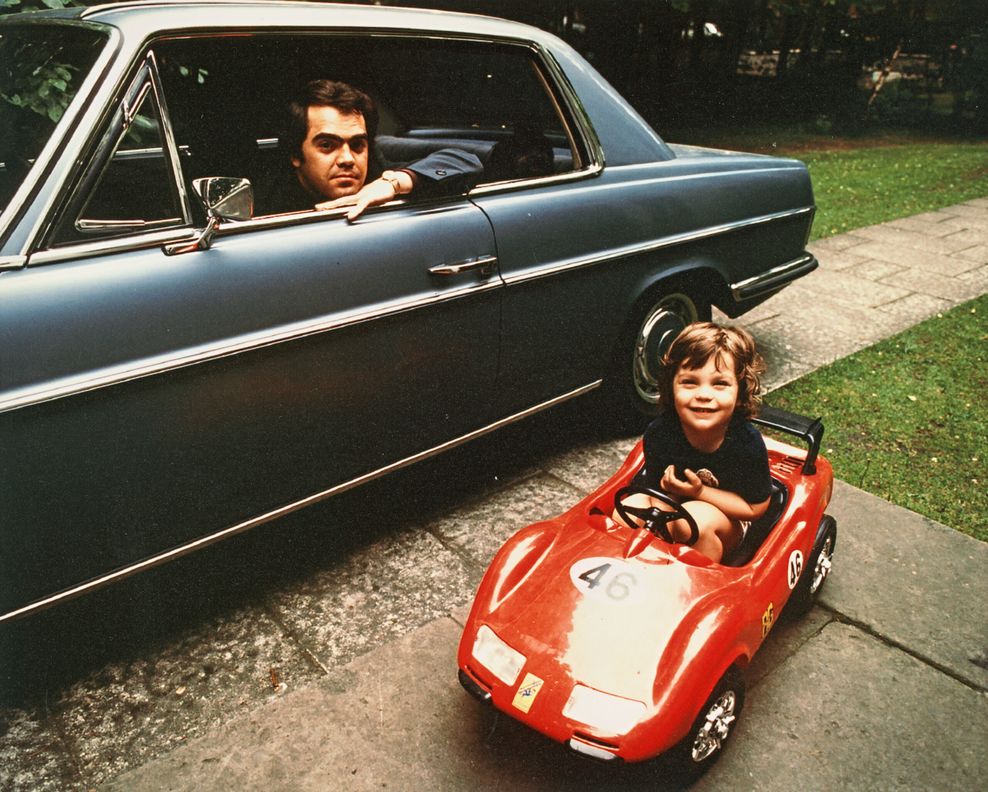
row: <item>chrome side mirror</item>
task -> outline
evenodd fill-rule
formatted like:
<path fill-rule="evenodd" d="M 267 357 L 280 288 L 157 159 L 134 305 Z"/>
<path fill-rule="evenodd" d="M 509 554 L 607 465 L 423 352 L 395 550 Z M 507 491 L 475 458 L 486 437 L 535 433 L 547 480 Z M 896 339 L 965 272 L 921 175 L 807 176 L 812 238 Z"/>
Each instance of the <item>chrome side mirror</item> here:
<path fill-rule="evenodd" d="M 253 194 L 251 182 L 245 178 L 221 177 L 206 177 L 193 180 L 192 186 L 207 212 L 207 216 L 225 220 L 246 220 L 251 218 L 253 211 Z"/>
<path fill-rule="evenodd" d="M 165 247 L 166 254 L 171 255 L 199 250 L 208 249 L 219 225 L 222 220 L 238 221 L 251 219 L 253 212 L 253 192 L 251 183 L 247 178 L 225 177 L 206 177 L 193 180 L 193 190 L 205 209 L 207 217 L 206 225 L 196 239 L 186 242 L 174 243 Z"/>

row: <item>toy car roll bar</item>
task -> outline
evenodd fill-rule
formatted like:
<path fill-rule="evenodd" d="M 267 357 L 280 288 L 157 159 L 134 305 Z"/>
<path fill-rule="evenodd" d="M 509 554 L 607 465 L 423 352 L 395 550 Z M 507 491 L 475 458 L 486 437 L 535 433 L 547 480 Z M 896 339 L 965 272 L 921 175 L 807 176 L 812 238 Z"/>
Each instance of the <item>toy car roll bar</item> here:
<path fill-rule="evenodd" d="M 763 406 L 758 415 L 751 419 L 754 423 L 799 437 L 808 444 L 808 452 L 801 471 L 807 475 L 813 475 L 816 471 L 815 462 L 819 452 L 824 432 L 824 426 L 820 417 L 812 419 L 778 408 Z"/>

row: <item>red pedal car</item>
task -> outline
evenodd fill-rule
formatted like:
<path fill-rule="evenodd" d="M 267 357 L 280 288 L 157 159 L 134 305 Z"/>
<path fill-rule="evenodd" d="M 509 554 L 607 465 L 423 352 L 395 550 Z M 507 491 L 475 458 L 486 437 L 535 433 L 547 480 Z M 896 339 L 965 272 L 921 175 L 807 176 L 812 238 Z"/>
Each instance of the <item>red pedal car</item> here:
<path fill-rule="evenodd" d="M 458 651 L 459 679 L 469 693 L 576 751 L 599 759 L 638 762 L 666 753 L 689 775 L 698 776 L 717 758 L 740 713 L 744 697 L 743 672 L 782 611 L 799 614 L 808 610 L 829 572 L 836 539 L 836 522 L 824 512 L 831 496 L 833 475 L 830 464 L 818 455 L 823 432 L 822 422 L 765 407 L 756 423 L 801 437 L 809 446 L 806 452 L 766 436 L 773 483 L 772 502 L 767 514 L 753 524 L 735 553 L 716 564 L 689 546 L 668 541 L 662 512 L 655 510 L 643 529 L 628 529 L 609 518 L 627 496 L 641 488 L 633 479 L 644 463 L 640 441 L 619 470 L 598 489 L 560 517 L 519 530 L 496 554 L 480 585 Z"/>

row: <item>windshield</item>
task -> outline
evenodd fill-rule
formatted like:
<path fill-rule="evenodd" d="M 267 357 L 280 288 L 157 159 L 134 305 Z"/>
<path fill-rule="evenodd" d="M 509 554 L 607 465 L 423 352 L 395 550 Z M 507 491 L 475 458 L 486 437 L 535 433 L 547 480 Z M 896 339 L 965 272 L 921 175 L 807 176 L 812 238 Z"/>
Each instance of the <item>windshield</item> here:
<path fill-rule="evenodd" d="M 106 40 L 105 34 L 90 29 L 65 25 L 13 25 L 0 27 L 0 213 L 4 210 L 53 132 L 57 123 L 92 67 Z"/>

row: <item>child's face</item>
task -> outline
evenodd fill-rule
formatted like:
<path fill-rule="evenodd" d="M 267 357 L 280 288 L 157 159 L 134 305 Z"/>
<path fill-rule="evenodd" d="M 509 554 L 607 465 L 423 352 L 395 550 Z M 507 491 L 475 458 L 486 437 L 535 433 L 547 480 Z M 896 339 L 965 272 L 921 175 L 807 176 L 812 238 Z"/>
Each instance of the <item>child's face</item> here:
<path fill-rule="evenodd" d="M 739 388 L 734 371 L 734 358 L 728 353 L 723 353 L 720 368 L 716 366 L 716 355 L 712 355 L 701 368 L 691 369 L 680 366 L 676 373 L 673 384 L 673 392 L 675 408 L 681 423 L 688 432 L 703 434 L 723 431 L 732 418 L 738 398 Z"/>

